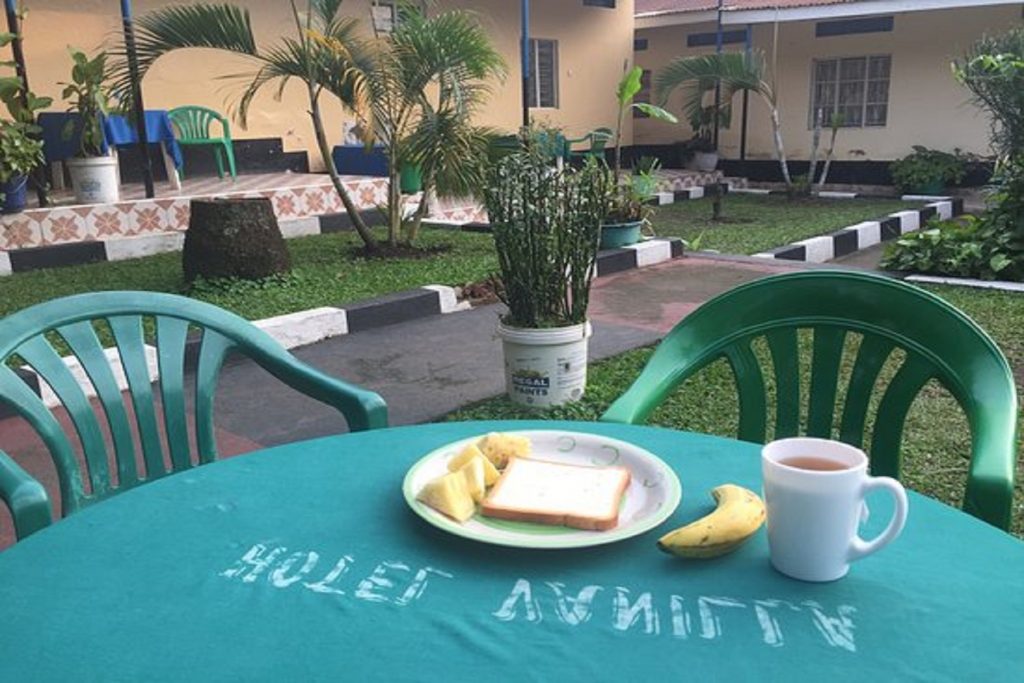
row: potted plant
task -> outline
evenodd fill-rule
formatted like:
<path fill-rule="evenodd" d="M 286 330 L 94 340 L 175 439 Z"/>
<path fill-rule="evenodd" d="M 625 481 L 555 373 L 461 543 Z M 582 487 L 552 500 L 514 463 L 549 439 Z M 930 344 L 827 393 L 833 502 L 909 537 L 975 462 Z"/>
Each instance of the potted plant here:
<path fill-rule="evenodd" d="M 889 168 L 894 182 L 901 192 L 925 195 L 941 195 L 948 184 L 960 182 L 966 174 L 966 159 L 959 148 L 952 153 L 932 150 L 920 145 L 914 145 L 912 153 L 891 164 Z"/>
<path fill-rule="evenodd" d="M 636 243 L 641 239 L 643 228 L 647 225 L 652 214 L 651 200 L 655 197 L 657 189 L 657 171 L 661 164 L 655 160 L 622 179 L 615 189 L 610 193 L 606 216 L 602 224 L 600 245 L 602 249 L 618 248 Z"/>
<path fill-rule="evenodd" d="M 17 121 L 2 120 L 0 124 L 0 190 L 3 194 L 2 212 L 6 214 L 21 212 L 26 204 L 26 187 L 29 174 L 44 161 L 42 141 L 31 137 L 33 126 Z"/>
<path fill-rule="evenodd" d="M 73 137 L 77 123 L 80 133 L 80 143 L 78 157 L 67 161 L 77 202 L 89 204 L 117 202 L 119 198 L 119 175 L 117 158 L 109 154 L 104 135 L 104 120 L 110 110 L 108 90 L 106 84 L 108 74 L 106 53 L 101 53 L 91 59 L 83 51 L 71 49 L 70 53 L 73 60 L 72 83 L 64 83 L 63 98 L 70 101 L 69 111 L 78 113 L 78 121 L 70 121 L 64 132 L 66 138 Z"/>
<path fill-rule="evenodd" d="M 24 209 L 26 202 L 26 189 L 28 177 L 44 160 L 42 140 L 35 136 L 42 131 L 35 123 L 35 113 L 50 106 L 53 99 L 46 97 L 38 97 L 25 89 L 23 80 L 18 75 L 0 76 L 0 100 L 4 103 L 10 118 L 0 120 L 0 191 L 3 195 L 2 213 L 17 213 Z M 13 34 L 0 34 L 0 47 L 6 46 L 17 37 Z"/>
<path fill-rule="evenodd" d="M 509 397 L 517 403 L 541 407 L 556 405 L 580 399 L 585 389 L 590 328 L 586 315 L 591 283 L 595 273 L 600 226 L 606 210 L 609 182 L 607 168 L 591 160 L 580 169 L 552 167 L 549 158 L 529 143 L 518 151 L 501 157 L 489 169 L 485 198 L 500 268 L 500 282 L 495 291 L 508 310 L 499 323 L 498 332 L 504 347 L 506 384 Z"/>
<path fill-rule="evenodd" d="M 703 172 L 712 172 L 717 168 L 719 157 L 718 151 L 713 139 L 714 132 L 715 109 L 713 105 L 699 107 L 694 109 L 689 119 L 690 126 L 694 132 L 694 137 L 685 143 L 685 152 L 687 156 L 687 169 Z M 730 117 L 730 112 L 727 105 L 720 108 L 719 115 L 719 124 L 727 127 Z"/>

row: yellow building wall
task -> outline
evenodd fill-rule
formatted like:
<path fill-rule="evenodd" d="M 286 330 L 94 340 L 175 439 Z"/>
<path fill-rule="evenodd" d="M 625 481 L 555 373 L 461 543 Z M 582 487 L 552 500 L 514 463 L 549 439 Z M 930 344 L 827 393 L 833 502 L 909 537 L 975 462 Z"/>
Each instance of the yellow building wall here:
<path fill-rule="evenodd" d="M 531 27 L 534 37 L 559 40 L 559 109 L 534 109 L 535 119 L 565 128 L 568 135 L 576 138 L 594 127 L 614 125 L 615 109 L 614 90 L 624 64 L 632 56 L 633 0 L 619 0 L 616 10 L 583 6 L 580 0 L 534 0 Z M 35 93 L 56 98 L 54 109 L 63 109 L 59 82 L 70 80 L 69 44 L 91 53 L 118 40 L 120 27 L 119 2 L 112 0 L 29 0 L 29 12 L 23 26 L 24 48 L 30 84 Z M 146 108 L 165 109 L 186 104 L 204 105 L 226 113 L 241 89 L 238 81 L 223 79 L 228 75 L 252 72 L 252 62 L 213 50 L 187 50 L 161 58 L 146 77 L 143 84 Z M 513 131 L 521 122 L 519 55 L 519 3 L 512 0 L 445 0 L 435 5 L 442 9 L 456 7 L 474 10 L 508 63 L 508 76 L 504 83 L 493 83 L 494 94 L 477 123 Z M 308 150 L 313 170 L 321 168 L 310 122 L 304 86 L 295 81 L 286 88 L 280 103 L 273 98 L 274 87 L 268 87 L 251 108 L 247 130 L 234 123 L 234 138 L 282 138 L 286 151 Z M 250 11 L 258 45 L 265 47 L 295 31 L 289 0 L 235 0 Z M 337 101 L 327 100 L 323 109 L 331 142 L 340 142 L 345 114 Z M 343 14 L 362 18 L 367 35 L 371 32 L 369 0 L 345 0 Z M 133 0 L 136 15 L 175 3 L 164 0 Z"/>
<path fill-rule="evenodd" d="M 969 103 L 969 93 L 953 79 L 949 64 L 984 34 L 1005 31 L 1021 22 L 1021 8 L 1014 6 L 896 13 L 894 32 L 816 38 L 814 21 L 786 23 L 779 26 L 779 65 L 777 82 L 785 148 L 791 158 L 808 159 L 811 143 L 809 120 L 812 60 L 824 58 L 887 54 L 892 56 L 887 124 L 883 127 L 841 128 L 836 149 L 836 160 L 889 160 L 905 156 L 914 144 L 945 150 L 956 148 L 987 155 L 989 124 L 985 114 Z M 713 52 L 714 48 L 686 49 L 686 37 L 689 33 L 715 31 L 713 23 L 638 30 L 637 37 L 648 39 L 648 50 L 635 53 L 637 64 L 656 73 L 677 56 Z M 747 158 L 766 159 L 774 156 L 767 106 L 751 93 L 748 130 Z M 676 126 L 642 119 L 635 124 L 636 144 L 662 144 L 690 138 L 691 132 L 685 123 Z M 733 126 L 721 132 L 720 151 L 726 158 L 739 158 L 741 95 L 735 96 Z M 774 28 L 769 23 L 754 26 L 753 45 L 770 57 Z M 680 97 L 676 94 L 668 104 L 673 111 L 679 112 Z M 725 46 L 730 52 L 744 49 L 742 43 Z"/>

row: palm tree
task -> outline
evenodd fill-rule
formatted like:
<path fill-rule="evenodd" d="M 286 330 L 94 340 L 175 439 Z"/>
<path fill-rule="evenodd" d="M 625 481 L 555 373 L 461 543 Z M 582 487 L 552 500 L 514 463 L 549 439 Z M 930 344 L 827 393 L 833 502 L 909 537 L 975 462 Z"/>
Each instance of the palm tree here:
<path fill-rule="evenodd" d="M 703 106 L 704 95 L 717 81 L 721 84 L 722 102 L 729 103 L 738 91 L 752 91 L 763 99 L 770 112 L 775 150 L 787 188 L 792 192 L 793 186 L 781 133 L 777 91 L 774 81 L 763 54 L 756 52 L 749 55 L 737 52 L 677 58 L 661 71 L 655 79 L 657 96 L 663 105 L 677 88 L 683 93 L 684 111 L 689 119 L 693 120 L 699 116 Z"/>
<path fill-rule="evenodd" d="M 307 0 L 306 11 L 300 14 L 295 0 L 290 0 L 296 32 L 294 37 L 285 37 L 269 48 L 261 49 L 257 46 L 247 9 L 229 4 L 199 4 L 164 7 L 141 17 L 136 22 L 137 44 L 140 78 L 161 57 L 176 50 L 192 48 L 213 48 L 250 58 L 256 71 L 226 76 L 247 83 L 234 107 L 236 117 L 244 127 L 253 98 L 267 85 L 275 82 L 278 99 L 289 80 L 296 79 L 306 84 L 309 110 L 322 160 L 353 224 L 368 251 L 376 251 L 377 243 L 344 185 L 334 164 L 322 117 L 321 102 L 325 93 L 336 96 L 348 110 L 365 115 L 369 107 L 369 92 L 365 75 L 373 66 L 373 51 L 366 40 L 360 36 L 358 19 L 340 17 L 341 0 Z M 123 95 L 131 91 L 126 55 L 121 51 L 115 70 L 116 77 L 115 92 Z M 329 39 L 334 49 L 327 49 L 322 41 L 312 39 L 313 34 Z"/>
<path fill-rule="evenodd" d="M 435 192 L 441 196 L 474 194 L 483 184 L 483 171 L 491 131 L 472 125 L 472 117 L 489 93 L 489 81 L 504 77 L 505 63 L 472 13 L 455 9 L 429 17 L 422 10 L 406 4 L 394 29 L 376 38 L 373 65 L 363 75 L 369 95 L 368 117 L 360 122 L 384 148 L 389 161 L 390 177 L 387 213 L 389 243 L 396 246 L 401 235 L 409 242 L 414 240 L 427 206 L 427 197 Z M 400 169 L 405 165 L 419 167 L 423 181 L 423 198 L 417 211 L 409 220 L 405 216 L 399 180 Z M 328 36 L 316 37 L 342 60 L 346 58 L 346 45 Z"/>

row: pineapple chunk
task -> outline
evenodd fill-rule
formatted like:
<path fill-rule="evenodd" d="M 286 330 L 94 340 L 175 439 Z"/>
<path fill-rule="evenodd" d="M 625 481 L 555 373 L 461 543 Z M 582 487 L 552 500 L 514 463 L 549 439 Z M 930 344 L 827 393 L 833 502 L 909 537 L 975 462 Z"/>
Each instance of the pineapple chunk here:
<path fill-rule="evenodd" d="M 464 448 L 461 452 L 448 463 L 448 467 L 449 471 L 456 471 L 460 469 L 469 462 L 475 458 L 479 458 L 483 465 L 483 470 L 485 486 L 491 486 L 500 478 L 500 474 L 491 461 L 480 450 L 476 444 L 470 444 Z"/>
<path fill-rule="evenodd" d="M 499 469 L 503 469 L 511 457 L 529 457 L 531 450 L 531 443 L 527 437 L 508 434 L 491 433 L 481 439 L 478 445 L 480 449 L 489 460 Z"/>
<path fill-rule="evenodd" d="M 453 472 L 434 479 L 425 484 L 417 496 L 418 500 L 459 522 L 463 522 L 472 517 L 476 510 L 474 499 L 470 492 L 467 478 L 463 472 Z"/>
<path fill-rule="evenodd" d="M 482 501 L 486 493 L 484 466 L 485 459 L 481 458 L 473 458 L 456 471 L 465 477 L 467 484 L 467 488 L 473 500 L 478 503 Z"/>

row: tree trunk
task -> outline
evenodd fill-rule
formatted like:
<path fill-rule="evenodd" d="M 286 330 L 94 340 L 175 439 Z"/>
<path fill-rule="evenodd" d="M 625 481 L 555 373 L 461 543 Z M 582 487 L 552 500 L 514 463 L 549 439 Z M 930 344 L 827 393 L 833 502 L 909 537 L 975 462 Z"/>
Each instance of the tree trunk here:
<path fill-rule="evenodd" d="M 310 112 L 321 157 L 327 169 L 334 188 L 339 195 L 354 228 L 359 235 L 367 250 L 372 252 L 377 250 L 377 243 L 348 192 L 342 182 L 334 162 L 324 128 L 317 96 L 311 86 L 309 94 L 311 108 Z"/>
<path fill-rule="evenodd" d="M 776 154 L 779 161 L 782 174 L 788 191 L 792 193 L 793 185 L 784 148 L 778 110 L 774 104 L 769 99 L 768 104 L 770 108 L 774 142 Z"/>
<path fill-rule="evenodd" d="M 818 186 L 818 192 L 821 192 L 826 184 L 834 154 L 835 145 L 838 132 L 838 126 L 833 125 L 831 133 L 830 145 L 827 152 L 820 180 Z"/>
<path fill-rule="evenodd" d="M 812 145 L 809 160 L 809 167 L 807 177 L 807 188 L 808 194 L 813 187 L 817 169 L 821 137 L 823 111 L 819 108 L 815 117 L 815 122 L 812 135 Z"/>
<path fill-rule="evenodd" d="M 290 271 L 291 266 L 289 253 L 276 219 L 271 201 L 267 198 L 217 198 L 192 200 L 190 207 L 190 221 L 185 236 L 182 258 L 183 272 L 186 282 L 193 282 L 198 276 L 206 279 L 237 278 L 256 280 Z"/>

